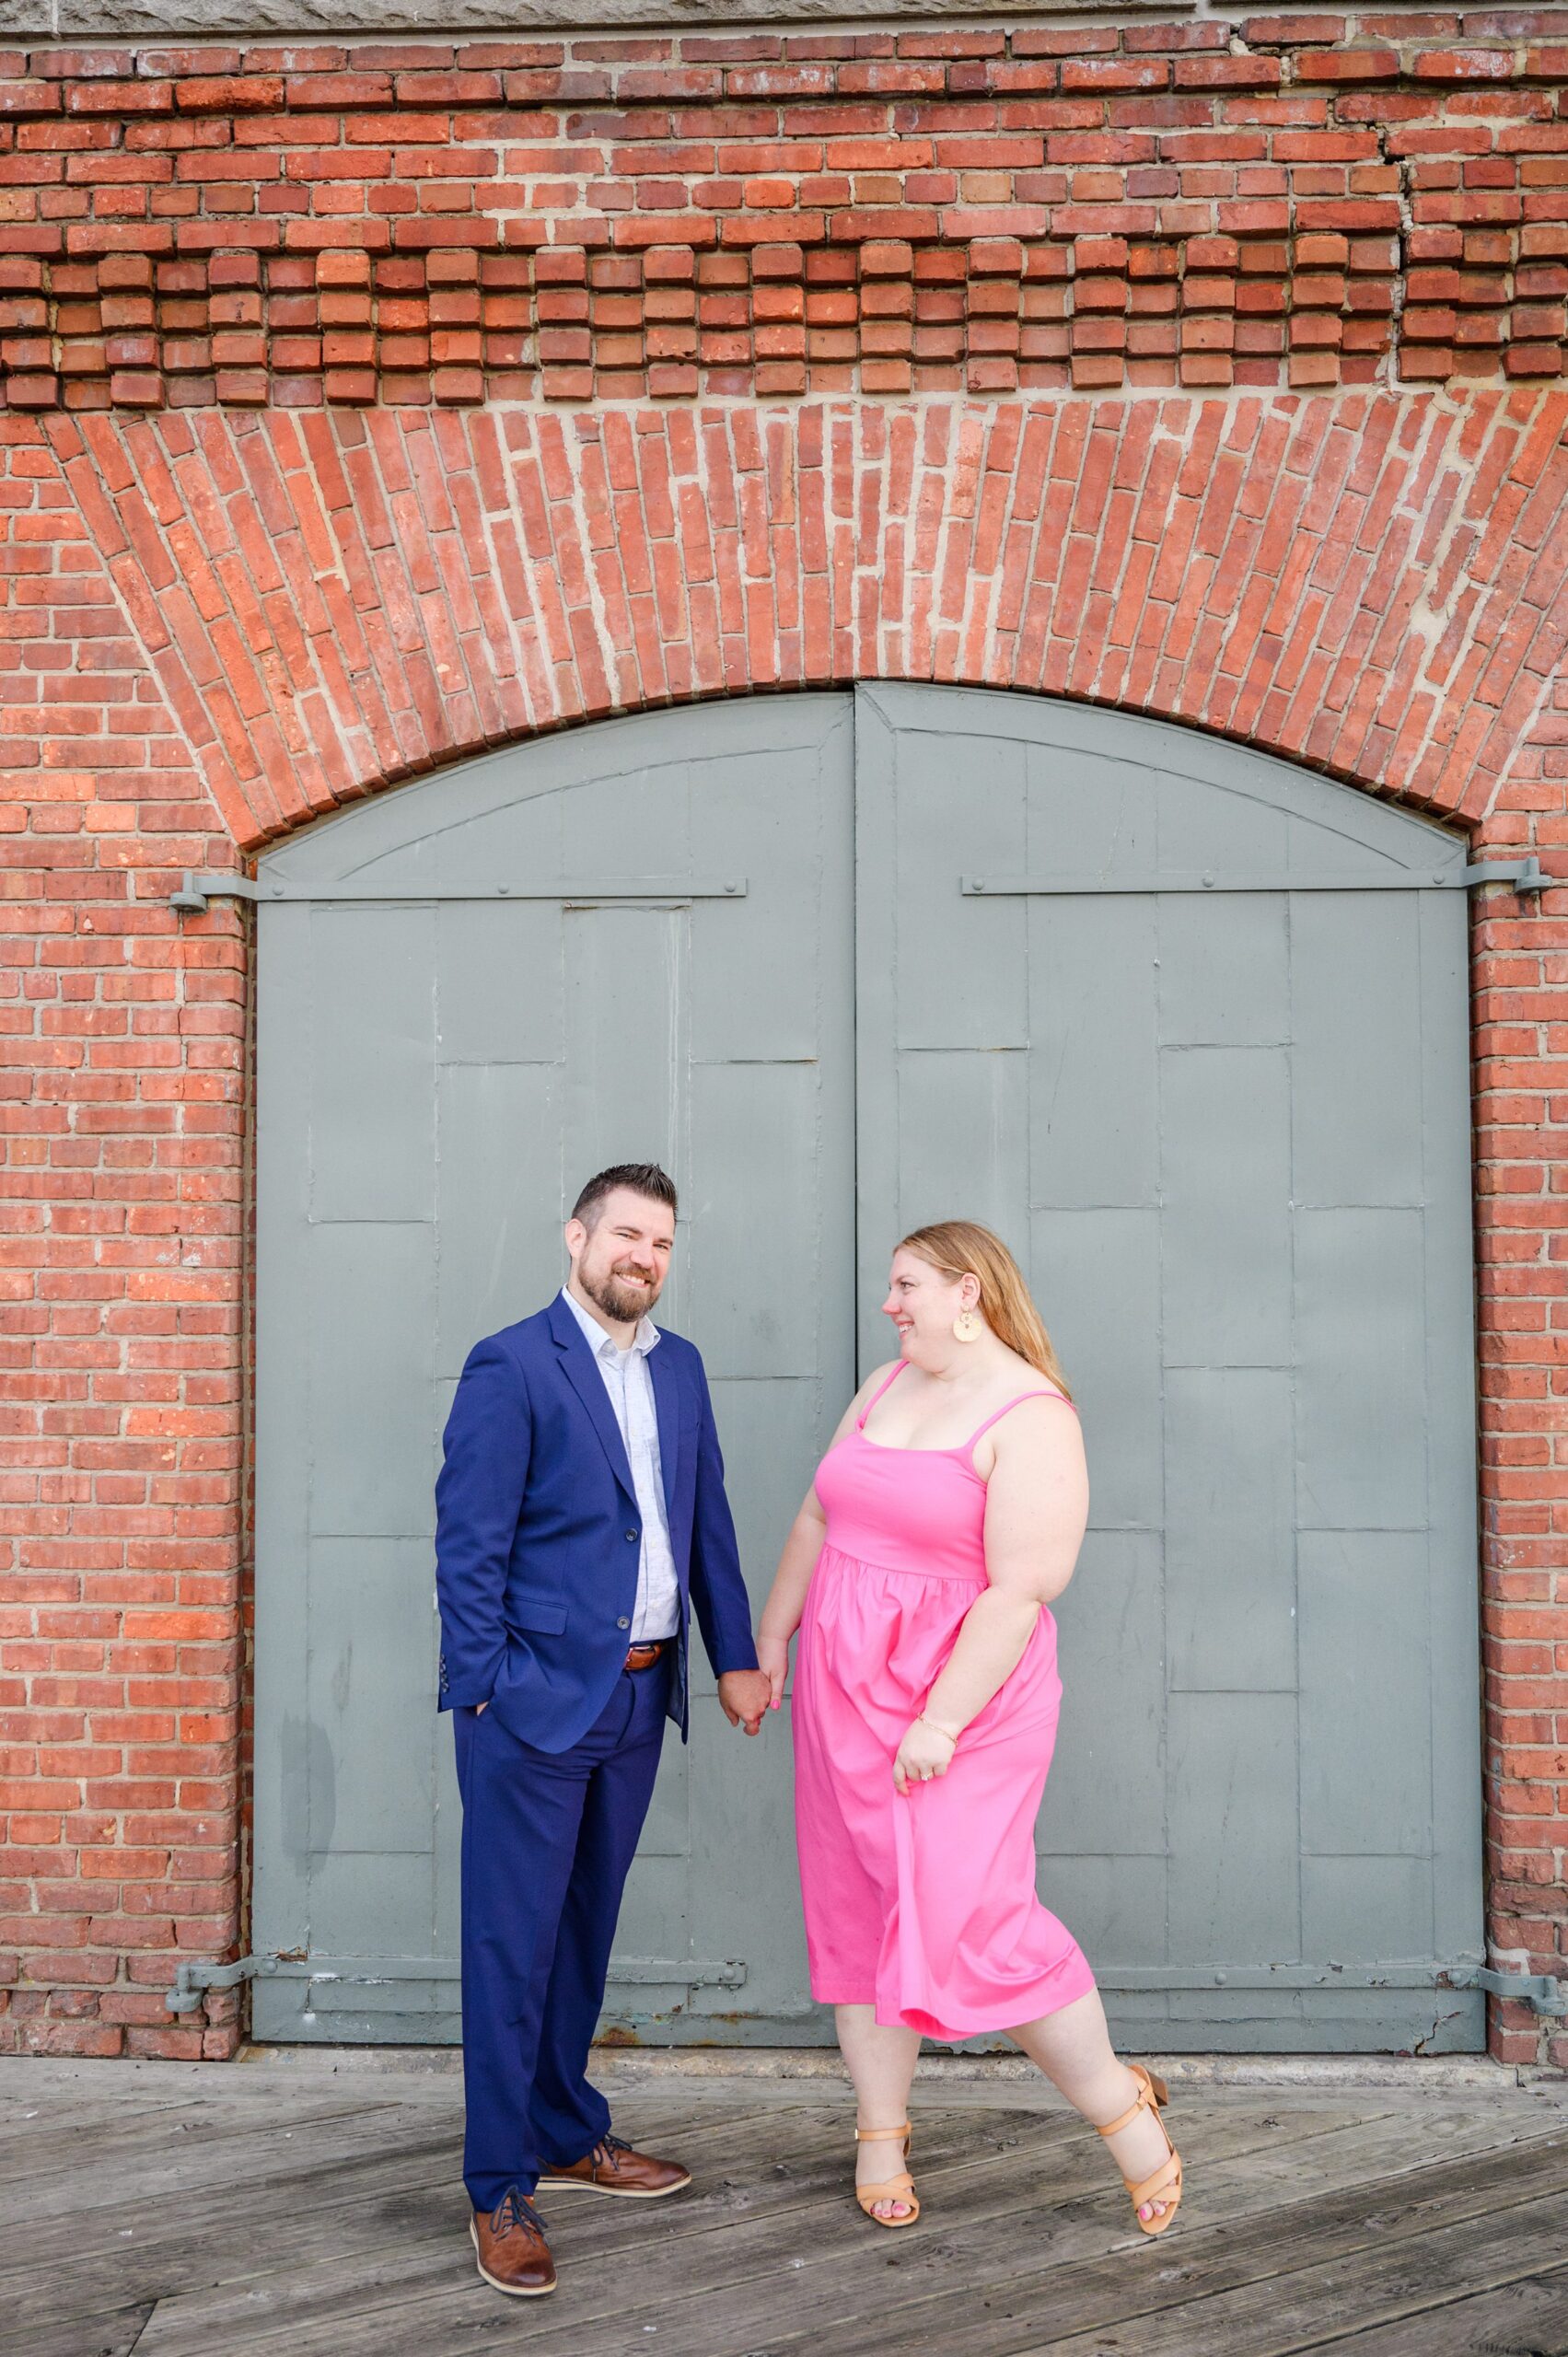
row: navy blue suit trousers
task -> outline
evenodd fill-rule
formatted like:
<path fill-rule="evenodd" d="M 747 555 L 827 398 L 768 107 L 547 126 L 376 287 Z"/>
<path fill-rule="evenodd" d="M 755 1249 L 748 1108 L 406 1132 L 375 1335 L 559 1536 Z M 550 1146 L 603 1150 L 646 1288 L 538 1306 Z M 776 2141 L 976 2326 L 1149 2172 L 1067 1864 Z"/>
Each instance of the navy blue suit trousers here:
<path fill-rule="evenodd" d="M 672 1649 L 648 1670 L 622 1672 L 597 1722 L 565 1752 L 543 1752 L 509 1732 L 494 1711 L 462 1707 L 453 1712 L 462 1805 L 461 1941 L 466 2188 L 475 2209 L 494 2210 L 511 2185 L 528 2195 L 545 2164 L 570 2165 L 588 2153 L 610 2127 L 608 2105 L 585 2076 L 625 1881 L 654 1790 L 669 1701 Z"/>

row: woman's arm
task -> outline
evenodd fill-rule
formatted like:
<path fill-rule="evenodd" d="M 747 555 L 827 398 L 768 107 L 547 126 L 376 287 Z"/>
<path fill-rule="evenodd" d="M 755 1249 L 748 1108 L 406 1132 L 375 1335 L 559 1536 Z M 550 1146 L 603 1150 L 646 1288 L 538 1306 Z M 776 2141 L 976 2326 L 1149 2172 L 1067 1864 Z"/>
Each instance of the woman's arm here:
<path fill-rule="evenodd" d="M 789 1644 L 799 1625 L 810 1580 L 819 1558 L 826 1528 L 825 1515 L 814 1487 L 808 1491 L 787 1536 L 773 1581 L 759 1623 L 757 1644 L 759 1662 L 772 1687 L 770 1708 L 779 1708 L 787 1674 Z M 853 1426 L 861 1408 L 889 1375 L 890 1364 L 874 1371 L 850 1401 L 828 1446 L 834 1446 Z"/>
<path fill-rule="evenodd" d="M 1035 1629 L 1040 1609 L 1062 1594 L 1072 1575 L 1087 1520 L 1088 1481 L 1078 1420 L 1066 1405 L 1044 1398 L 1020 1406 L 996 1428 L 995 1462 L 987 1485 L 984 1536 L 988 1585 L 967 1614 L 951 1654 L 900 1748 L 893 1773 L 900 1792 L 912 1777 L 946 1772 L 963 1729 L 982 1711 L 1016 1666 Z"/>
<path fill-rule="evenodd" d="M 788 1668 L 790 1642 L 800 1623 L 808 1585 L 819 1554 L 826 1528 L 826 1519 L 814 1488 L 807 1492 L 786 1538 L 773 1582 L 759 1622 L 757 1641 L 759 1666 L 770 1682 L 770 1708 L 777 1709 L 782 1701 Z"/>

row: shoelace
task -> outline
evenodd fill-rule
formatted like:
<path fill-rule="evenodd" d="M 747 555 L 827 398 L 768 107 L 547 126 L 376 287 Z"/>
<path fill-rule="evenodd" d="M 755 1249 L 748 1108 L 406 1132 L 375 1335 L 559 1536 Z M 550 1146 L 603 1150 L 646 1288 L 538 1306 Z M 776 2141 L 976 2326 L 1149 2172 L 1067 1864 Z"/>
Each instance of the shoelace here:
<path fill-rule="evenodd" d="M 541 2235 L 543 2232 L 542 2223 L 529 2200 L 519 2194 L 517 2188 L 509 2188 L 491 2216 L 490 2222 L 492 2232 L 500 2236 L 516 2227 L 526 2227 Z"/>

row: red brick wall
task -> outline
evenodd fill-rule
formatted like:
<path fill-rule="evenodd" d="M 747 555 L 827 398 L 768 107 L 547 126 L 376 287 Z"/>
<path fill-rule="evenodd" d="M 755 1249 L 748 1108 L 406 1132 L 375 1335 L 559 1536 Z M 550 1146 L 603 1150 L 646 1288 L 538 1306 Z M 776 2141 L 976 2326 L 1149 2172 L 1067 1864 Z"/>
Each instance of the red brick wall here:
<path fill-rule="evenodd" d="M 237 1470 L 240 1457 L 238 1230 L 242 1110 L 237 1060 L 243 1021 L 246 958 L 232 920 L 181 940 L 163 907 L 140 898 L 189 859 L 233 858 L 215 807 L 53 453 L 30 422 L 0 418 L 0 729 L 4 729 L 5 930 L 0 999 L 6 1050 L 4 1255 L 0 1267 L 0 2043 L 59 2051 L 166 2050 L 171 1947 L 219 1955 L 237 1931 Z"/>
<path fill-rule="evenodd" d="M 955 679 L 1146 709 L 1254 743 L 1448 816 L 1481 851 L 1534 845 L 1568 877 L 1568 391 L 1504 371 L 1557 367 L 1535 311 L 1557 293 L 1568 128 L 1531 18 L 1399 19 L 1405 74 L 1332 59 L 1337 19 L 1247 28 L 1241 51 L 1208 27 L 445 52 L 273 51 L 200 64 L 283 82 L 289 112 L 234 111 L 194 58 L 32 59 L 0 177 L 0 247 L 20 282 L 1 355 L 27 402 L 0 419 L 0 731 L 7 749 L 6 1329 L 0 1341 L 0 2045 L 223 2053 L 238 2007 L 210 1999 L 205 2023 L 170 2025 L 173 1956 L 219 1956 L 240 1935 L 247 948 L 241 920 L 173 915 L 166 896 L 183 868 L 222 865 L 345 799 L 527 731 L 654 702 L 877 676 Z M 1493 1938 L 1510 1962 L 1568 1973 L 1568 1250 L 1559 1149 L 1567 1085 L 1568 892 L 1477 903 L 1479 1234 Z M 1393 205 L 1393 262 L 1303 206 Z M 1446 343 L 1420 339 L 1430 269 L 1453 273 Z M 1544 2026 L 1494 2008 L 1499 2053 L 1529 2060 Z M 1334 308 L 1308 238 L 1347 238 Z M 1280 95 L 1226 87 L 1214 69 L 1277 70 Z M 699 339 L 654 379 L 656 330 Z M 1235 370 L 1225 390 L 1194 391 L 1190 359 Z M 1121 287 L 1121 311 L 1077 300 L 1084 282 Z M 1456 365 L 1446 388 L 1411 381 L 1443 351 Z M 800 297 L 796 320 L 756 306 L 770 288 Z M 1349 56 L 1397 39 L 1364 19 Z M 1283 203 L 1283 226 L 1225 209 Z"/>
<path fill-rule="evenodd" d="M 1299 15 L 1209 23 L 355 45 L 0 52 L 0 357 L 16 407 L 405 401 L 966 389 L 1365 383 L 1379 378 L 1551 377 L 1561 367 L 1568 238 L 1568 163 L 1561 103 L 1568 58 L 1560 15 Z"/>

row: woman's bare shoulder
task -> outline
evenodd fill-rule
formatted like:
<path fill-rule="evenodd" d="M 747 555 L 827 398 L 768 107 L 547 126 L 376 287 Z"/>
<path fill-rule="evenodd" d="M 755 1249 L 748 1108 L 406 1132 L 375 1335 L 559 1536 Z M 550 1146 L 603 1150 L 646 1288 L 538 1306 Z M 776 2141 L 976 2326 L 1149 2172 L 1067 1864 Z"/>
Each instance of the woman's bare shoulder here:
<path fill-rule="evenodd" d="M 1075 1453 L 1083 1446 L 1075 1406 L 1063 1391 L 1038 1376 L 1035 1388 L 1015 1401 L 984 1436 L 992 1442 L 999 1457 L 1025 1452 L 1034 1456 L 1043 1447 L 1053 1453 L 1064 1449 Z"/>

